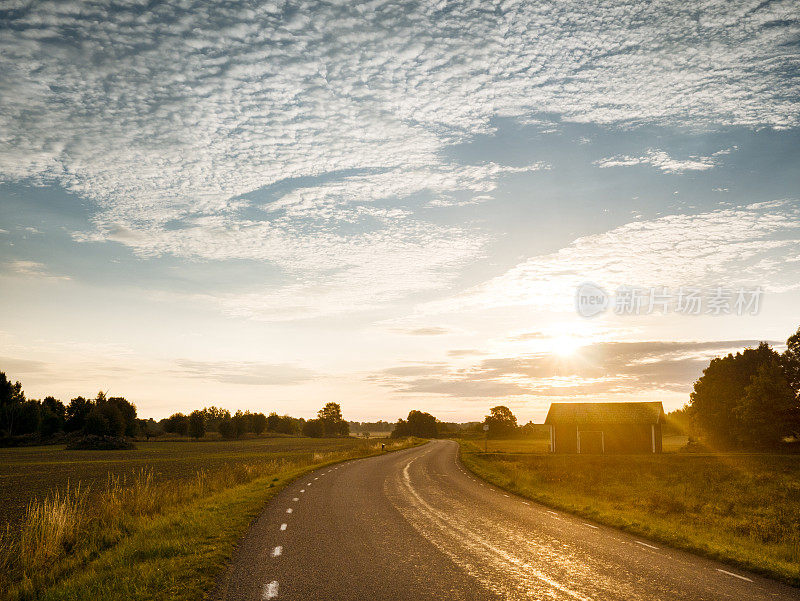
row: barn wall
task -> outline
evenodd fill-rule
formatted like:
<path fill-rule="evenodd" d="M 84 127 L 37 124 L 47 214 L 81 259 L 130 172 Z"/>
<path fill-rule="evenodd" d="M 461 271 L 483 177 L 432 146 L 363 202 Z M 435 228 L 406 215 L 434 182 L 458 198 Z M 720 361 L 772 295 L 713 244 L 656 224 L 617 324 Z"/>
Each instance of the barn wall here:
<path fill-rule="evenodd" d="M 577 431 L 596 432 L 601 430 L 604 434 L 604 441 L 605 453 L 652 453 L 651 424 L 587 424 L 582 426 L 568 425 L 554 425 L 555 441 L 555 453 L 577 453 Z M 662 453 L 661 425 L 655 425 L 655 440 L 657 453 Z"/>
<path fill-rule="evenodd" d="M 554 425 L 555 441 L 555 452 L 560 453 L 577 453 L 577 429 L 575 425 Z"/>

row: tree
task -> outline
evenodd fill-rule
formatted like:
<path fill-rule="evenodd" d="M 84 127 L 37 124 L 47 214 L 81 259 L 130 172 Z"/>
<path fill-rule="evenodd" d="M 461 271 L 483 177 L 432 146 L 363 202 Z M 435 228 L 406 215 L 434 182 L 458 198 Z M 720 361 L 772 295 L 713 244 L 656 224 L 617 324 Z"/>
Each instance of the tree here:
<path fill-rule="evenodd" d="M 122 416 L 124 424 L 124 435 L 132 437 L 136 435 L 137 423 L 137 411 L 135 405 L 131 403 L 122 397 L 112 397 L 104 401 L 115 406 L 116 406 Z"/>
<path fill-rule="evenodd" d="M 247 431 L 246 416 L 240 409 L 233 415 L 234 434 L 236 438 L 238 438 Z"/>
<path fill-rule="evenodd" d="M 325 428 L 322 420 L 318 419 L 313 419 L 305 422 L 302 429 L 302 434 L 307 437 L 318 438 L 325 436 Z"/>
<path fill-rule="evenodd" d="M 205 413 L 200 410 L 195 410 L 190 414 L 189 419 L 188 431 L 190 436 L 199 439 L 205 436 L 206 430 Z"/>
<path fill-rule="evenodd" d="M 228 414 L 221 419 L 218 424 L 218 431 L 223 438 L 227 439 L 231 439 L 235 437 L 236 433 L 235 424 L 234 426 L 233 418 Z"/>
<path fill-rule="evenodd" d="M 164 430 L 169 433 L 174 433 L 183 436 L 187 436 L 189 429 L 189 420 L 187 416 L 180 412 L 172 415 L 164 422 Z"/>
<path fill-rule="evenodd" d="M 695 425 L 701 430 L 712 444 L 723 447 L 730 447 L 740 445 L 742 441 L 749 438 L 747 431 L 748 425 L 735 410 L 760 367 L 773 361 L 780 356 L 766 343 L 762 341 L 756 349 L 748 348 L 741 352 L 712 360 L 701 376 L 695 383 L 689 402 Z"/>
<path fill-rule="evenodd" d="M 9 436 L 13 436 L 15 432 L 15 426 L 25 401 L 25 398 L 21 383 L 18 381 L 13 384 L 7 378 L 5 373 L 0 372 L 0 431 L 4 432 Z"/>
<path fill-rule="evenodd" d="M 782 354 L 782 361 L 786 378 L 788 383 L 793 390 L 796 396 L 800 396 L 800 327 L 796 332 L 788 338 L 786 351 Z"/>
<path fill-rule="evenodd" d="M 737 417 L 744 425 L 740 430 L 740 442 L 746 447 L 774 447 L 780 444 L 783 438 L 800 432 L 800 406 L 795 392 L 790 385 L 781 360 L 776 357 L 770 362 L 759 367 L 757 374 L 751 379 L 751 383 L 745 390 L 745 394 L 734 410 Z"/>
<path fill-rule="evenodd" d="M 343 419 L 340 404 L 333 402 L 328 402 L 323 408 L 318 411 L 318 419 L 322 425 L 324 436 L 330 437 L 345 436 L 349 436 L 349 424 Z"/>
<path fill-rule="evenodd" d="M 62 402 L 49 395 L 42 402 L 39 408 L 39 434 L 43 437 L 48 437 L 64 429 L 66 409 Z"/>
<path fill-rule="evenodd" d="M 422 438 L 433 438 L 437 437 L 438 433 L 436 418 L 429 413 L 413 410 L 409 412 L 406 420 L 399 419 L 391 435 L 394 439 L 407 436 L 416 436 Z"/>
<path fill-rule="evenodd" d="M 252 424 L 252 431 L 257 435 L 261 435 L 267 428 L 267 416 L 262 413 L 258 413 L 253 415 Z"/>
<path fill-rule="evenodd" d="M 72 399 L 66 409 L 65 431 L 70 432 L 78 431 L 83 429 L 87 418 L 93 407 L 93 402 L 81 396 Z"/>
<path fill-rule="evenodd" d="M 489 426 L 488 434 L 493 438 L 500 438 L 512 435 L 517 430 L 517 419 L 508 407 L 502 405 L 490 408 L 490 414 L 485 417 L 484 424 Z"/>
<path fill-rule="evenodd" d="M 118 437 L 123 435 L 125 431 L 125 422 L 122 414 L 116 404 L 109 403 L 104 400 L 96 402 L 86 419 L 83 430 L 85 434 L 91 434 L 101 436 L 114 436 Z"/>

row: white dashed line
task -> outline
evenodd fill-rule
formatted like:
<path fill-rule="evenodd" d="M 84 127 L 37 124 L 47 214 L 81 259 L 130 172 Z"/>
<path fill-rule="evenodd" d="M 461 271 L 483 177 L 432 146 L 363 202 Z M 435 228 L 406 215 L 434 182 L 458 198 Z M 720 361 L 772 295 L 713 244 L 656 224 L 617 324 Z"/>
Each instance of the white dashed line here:
<path fill-rule="evenodd" d="M 312 484 L 310 481 L 308 484 L 307 482 L 307 486 L 311 486 Z"/>
<path fill-rule="evenodd" d="M 314 480 L 318 480 L 320 478 L 316 477 L 315 476 Z"/>
<path fill-rule="evenodd" d="M 299 501 L 299 498 L 298 497 L 294 497 L 293 500 L 293 502 L 295 502 Z"/>
<path fill-rule="evenodd" d="M 717 568 L 717 571 L 736 578 L 749 582 L 754 582 L 749 578 L 721 569 Z"/>
<path fill-rule="evenodd" d="M 286 523 L 282 523 L 280 527 L 281 532 L 282 531 L 285 531 L 287 527 L 287 525 Z"/>
<path fill-rule="evenodd" d="M 641 541 L 635 541 L 637 545 L 638 544 L 652 549 L 658 550 L 659 548 L 657 547 Z"/>
<path fill-rule="evenodd" d="M 587 523 L 582 524 L 584 525 L 591 528 L 595 529 L 599 529 L 599 527 L 595 525 Z"/>
<path fill-rule="evenodd" d="M 263 586 L 262 600 L 266 600 L 275 598 L 278 594 L 279 585 L 277 581 L 273 581 Z"/>
<path fill-rule="evenodd" d="M 557 513 L 553 511 L 547 510 L 547 512 L 555 516 L 559 516 L 558 515 Z"/>
<path fill-rule="evenodd" d="M 293 511 L 293 509 L 292 508 L 288 508 L 286 511 L 287 514 L 291 514 Z"/>
<path fill-rule="evenodd" d="M 502 495 L 506 498 L 510 498 L 509 495 L 504 494 Z"/>
<path fill-rule="evenodd" d="M 301 489 L 300 492 L 300 493 L 304 493 L 305 491 L 305 489 Z"/>
<path fill-rule="evenodd" d="M 272 553 L 272 557 L 277 557 L 281 555 L 283 550 L 282 546 L 277 546 L 273 549 Z"/>

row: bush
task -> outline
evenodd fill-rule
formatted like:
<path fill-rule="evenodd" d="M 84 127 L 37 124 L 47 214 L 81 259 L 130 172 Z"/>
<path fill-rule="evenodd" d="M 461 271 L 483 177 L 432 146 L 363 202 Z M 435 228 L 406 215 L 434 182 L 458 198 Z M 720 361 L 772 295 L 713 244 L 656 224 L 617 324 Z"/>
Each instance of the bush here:
<path fill-rule="evenodd" d="M 67 446 L 67 450 L 131 450 L 136 448 L 134 444 L 122 437 L 116 436 L 109 436 L 89 434 L 80 438 Z"/>

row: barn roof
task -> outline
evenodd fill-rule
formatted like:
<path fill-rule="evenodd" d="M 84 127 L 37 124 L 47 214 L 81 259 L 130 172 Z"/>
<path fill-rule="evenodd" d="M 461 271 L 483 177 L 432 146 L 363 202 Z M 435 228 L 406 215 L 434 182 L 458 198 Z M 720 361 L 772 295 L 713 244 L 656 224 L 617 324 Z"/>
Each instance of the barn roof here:
<path fill-rule="evenodd" d="M 552 403 L 544 424 L 578 424 L 611 423 L 618 424 L 625 423 L 648 424 L 656 424 L 664 420 L 664 412 L 661 402 L 610 402 L 606 403 Z"/>

